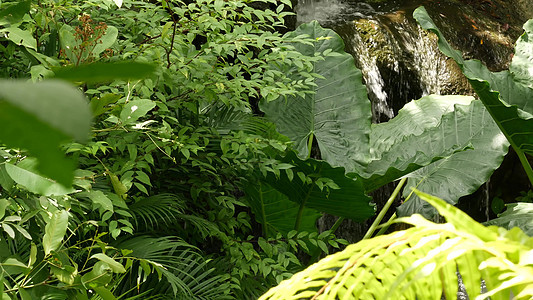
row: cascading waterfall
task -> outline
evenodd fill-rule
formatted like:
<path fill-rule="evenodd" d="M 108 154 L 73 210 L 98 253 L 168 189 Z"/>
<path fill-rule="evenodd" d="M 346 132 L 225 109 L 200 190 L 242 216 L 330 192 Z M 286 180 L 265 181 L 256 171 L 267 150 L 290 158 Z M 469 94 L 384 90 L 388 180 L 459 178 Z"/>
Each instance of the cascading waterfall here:
<path fill-rule="evenodd" d="M 376 123 L 381 119 L 383 115 L 388 119 L 393 118 L 394 114 L 393 110 L 387 103 L 388 96 L 385 90 L 385 83 L 376 62 L 376 57 L 373 57 L 368 49 L 363 42 L 360 35 L 357 34 L 353 36 L 351 51 L 353 53 L 357 53 L 357 62 L 363 74 L 369 97 L 372 103 L 372 108 L 373 122 Z"/>

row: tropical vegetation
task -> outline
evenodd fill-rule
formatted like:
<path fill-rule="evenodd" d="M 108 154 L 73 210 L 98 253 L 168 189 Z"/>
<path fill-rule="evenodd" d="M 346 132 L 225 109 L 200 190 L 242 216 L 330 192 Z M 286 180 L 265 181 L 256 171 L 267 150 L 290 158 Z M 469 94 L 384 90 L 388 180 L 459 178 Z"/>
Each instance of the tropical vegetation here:
<path fill-rule="evenodd" d="M 453 254 L 469 292 L 475 290 L 481 279 L 486 280 L 490 296 L 510 287 L 498 283 L 508 277 L 520 289 L 515 295 L 530 295 L 531 283 L 521 277 L 531 273 L 531 240 L 518 229 L 488 229 L 463 216 L 461 212 L 425 194 L 412 192 L 412 186 L 455 204 L 460 197 L 474 192 L 499 166 L 511 145 L 520 155 L 528 176 L 533 174 L 525 156 L 530 153 L 529 104 L 532 93 L 529 50 L 533 23 L 526 23 L 510 72 L 495 75 L 454 53 L 441 36 L 439 42 L 443 52 L 458 61 L 480 97 L 429 95 L 408 104 L 388 123 L 371 124 L 371 108 L 361 76 L 339 35 L 313 21 L 289 32 L 285 20 L 292 15 L 290 0 L 228 1 L 217 0 L 173 1 L 96 0 L 86 1 L 27 0 L 0 2 L 0 125 L 0 291 L 3 299 L 124 299 L 128 298 L 201 299 L 255 299 L 280 282 L 279 289 L 295 285 L 308 295 L 325 282 L 323 276 L 361 280 L 368 262 L 363 262 L 347 276 L 337 271 L 354 253 L 373 248 L 372 259 L 401 260 L 414 266 L 405 273 L 397 268 L 396 277 L 374 279 L 377 294 L 394 296 L 380 286 L 402 288 L 402 293 L 453 294 L 457 279 L 455 261 L 442 259 Z M 320 262 L 324 272 L 297 273 L 328 252 L 348 244 L 334 235 L 342 219 L 365 221 L 377 213 L 369 193 L 403 177 L 367 234 L 371 238 L 391 203 L 402 190 L 405 202 L 397 211 L 402 220 L 417 226 L 399 233 L 367 239 L 330 258 Z M 515 223 L 519 216 L 528 216 L 532 208 L 518 203 L 493 223 L 511 228 L 517 224 L 527 230 L 528 221 Z M 319 232 L 315 223 L 324 212 L 340 217 L 332 229 Z M 438 32 L 421 9 L 416 15 L 423 27 Z M 442 226 L 419 217 L 433 218 L 438 212 L 450 222 Z M 319 280 L 308 286 L 298 286 L 297 279 L 317 275 Z M 444 284 L 436 274 L 418 282 L 420 274 L 431 275 L 434 270 L 443 270 Z M 406 243 L 390 243 L 402 234 Z M 354 282 L 348 287 L 366 295 Z M 488 253 L 482 251 L 488 244 L 496 250 Z M 487 265 L 477 272 L 476 263 Z M 421 259 L 433 247 L 433 255 Z M 468 275 L 460 266 L 470 266 Z"/>

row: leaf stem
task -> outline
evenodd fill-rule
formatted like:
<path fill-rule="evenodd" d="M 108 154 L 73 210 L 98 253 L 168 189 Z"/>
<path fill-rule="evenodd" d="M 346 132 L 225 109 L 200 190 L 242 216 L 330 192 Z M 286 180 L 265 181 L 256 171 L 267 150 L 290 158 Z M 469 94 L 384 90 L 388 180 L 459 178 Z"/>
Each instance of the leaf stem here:
<path fill-rule="evenodd" d="M 517 149 L 517 147 L 514 147 L 515 151 L 516 152 L 525 171 L 527 175 L 530 182 L 531 186 L 533 186 L 533 170 L 525 154 L 521 149 Z"/>
<path fill-rule="evenodd" d="M 301 221 L 306 202 L 309 197 L 311 192 L 313 188 L 311 187 L 308 192 L 305 199 L 302 199 L 302 201 L 299 208 L 294 227 L 294 230 L 298 231 L 300 226 Z M 307 159 L 311 158 L 311 153 L 312 145 L 314 137 L 314 135 L 311 131 L 308 141 L 308 154 Z"/>
<path fill-rule="evenodd" d="M 311 154 L 312 146 L 314 138 L 314 136 L 313 132 L 311 132 L 308 140 L 308 154 L 307 159 L 311 158 Z"/>
<path fill-rule="evenodd" d="M 377 227 L 381 222 L 385 215 L 397 196 L 401 189 L 404 185 L 407 180 L 407 177 L 403 177 L 405 178 L 402 178 L 397 186 L 387 201 L 382 209 L 379 214 L 374 221 L 363 238 L 364 239 L 366 239 L 372 237 L 372 236 L 375 231 Z"/>
<path fill-rule="evenodd" d="M 332 235 L 333 234 L 334 234 L 338 228 L 344 220 L 345 218 L 343 217 L 339 217 L 330 229 Z"/>

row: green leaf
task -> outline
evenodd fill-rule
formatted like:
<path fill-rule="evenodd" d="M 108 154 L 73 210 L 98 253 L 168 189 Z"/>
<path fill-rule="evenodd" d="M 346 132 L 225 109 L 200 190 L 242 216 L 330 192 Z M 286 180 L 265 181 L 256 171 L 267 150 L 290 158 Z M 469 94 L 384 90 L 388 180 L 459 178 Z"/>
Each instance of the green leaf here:
<path fill-rule="evenodd" d="M 76 88 L 63 82 L 57 81 L 48 81 L 36 83 L 32 83 L 21 80 L 0 80 L 0 119 L 2 123 L 2 129 L 0 133 L 0 140 L 11 147 L 27 149 L 35 157 L 39 160 L 38 170 L 44 175 L 52 178 L 66 186 L 70 185 L 73 179 L 74 163 L 65 158 L 63 153 L 59 148 L 60 144 L 72 138 L 82 141 L 87 139 L 90 127 L 90 120 L 91 116 L 89 108 L 83 94 Z"/>
<path fill-rule="evenodd" d="M 409 103 L 401 110 L 397 116 L 388 122 L 373 125 L 370 139 L 371 151 L 371 161 L 363 172 L 359 172 L 358 176 L 362 177 L 367 191 L 371 191 L 402 176 L 435 162 L 472 148 L 470 141 L 458 139 L 458 131 L 468 130 L 469 124 L 461 123 L 464 128 L 459 127 L 455 122 L 455 104 L 470 104 L 474 98 L 462 96 L 443 96 L 431 95 Z"/>
<path fill-rule="evenodd" d="M 113 188 L 115 192 L 121 199 L 125 199 L 127 196 L 126 192 L 127 194 L 128 188 L 119 180 L 118 176 L 113 173 L 108 171 L 109 172 L 107 172 L 111 181 Z"/>
<path fill-rule="evenodd" d="M 7 258 L 4 262 L 0 263 L 0 267 L 3 271 L 2 273 L 11 275 L 16 275 L 28 271 L 28 267 L 26 265 L 15 258 Z"/>
<path fill-rule="evenodd" d="M 533 89 L 531 85 L 533 75 L 527 65 L 531 66 L 531 53 L 526 50 L 531 48 L 532 41 L 529 37 L 533 34 L 533 21 L 529 21 L 524 25 L 525 33 L 517 42 L 517 50 L 509 69 L 516 73 L 505 71 L 495 73 L 491 72 L 479 60 L 464 60 L 460 52 L 452 48 L 444 38 L 423 7 L 418 7 L 413 15 L 422 27 L 435 33 L 439 39 L 438 44 L 441 52 L 455 60 L 487 109 L 515 150 L 520 151 L 533 155 Z"/>
<path fill-rule="evenodd" d="M 112 107 L 108 107 L 109 104 L 113 104 L 117 102 L 121 97 L 120 95 L 114 94 L 106 94 L 99 98 L 95 98 L 91 99 L 90 104 L 91 110 L 94 118 L 112 109 Z"/>
<path fill-rule="evenodd" d="M 90 259 L 95 258 L 99 260 L 108 264 L 114 273 L 123 273 L 127 272 L 123 265 L 119 263 L 112 258 L 103 253 L 96 253 L 98 254 L 93 254 L 90 258 Z"/>
<path fill-rule="evenodd" d="M 279 160 L 286 163 L 296 166 L 293 169 L 313 178 L 318 178 L 329 179 L 339 187 L 338 189 L 325 189 L 321 190 L 316 184 L 307 182 L 307 180 L 302 180 L 299 176 L 295 176 L 291 181 L 283 171 L 280 175 L 279 178 L 269 173 L 265 180 L 269 185 L 287 196 L 290 201 L 294 201 L 299 205 L 319 211 L 352 219 L 356 221 L 363 221 L 370 217 L 374 214 L 374 208 L 370 203 L 371 198 L 366 195 L 361 180 L 346 177 L 344 168 L 340 167 L 334 168 L 324 161 L 320 161 L 312 159 L 302 160 L 292 151 L 285 157 Z"/>
<path fill-rule="evenodd" d="M 95 45 L 92 51 L 92 56 L 93 54 L 96 58 L 97 57 L 103 52 L 114 44 L 117 39 L 118 34 L 118 30 L 116 27 L 108 25 L 105 33 L 101 38 L 99 42 Z"/>
<path fill-rule="evenodd" d="M 77 265 L 76 267 L 75 267 L 68 265 L 61 267 L 62 268 L 58 267 L 52 265 L 51 268 L 52 273 L 56 276 L 58 280 L 68 285 L 72 285 L 75 281 L 75 280 L 78 275 Z"/>
<path fill-rule="evenodd" d="M 74 48 L 79 46 L 77 41 L 75 37 L 75 32 L 73 28 L 69 25 L 63 24 L 59 30 L 59 38 L 61 47 L 65 54 L 72 63 L 77 63 L 78 60 L 74 52 Z"/>
<path fill-rule="evenodd" d="M 59 210 L 52 214 L 49 223 L 48 221 L 45 227 L 45 233 L 43 237 L 43 246 L 45 255 L 47 255 L 54 251 L 58 249 L 66 233 L 68 225 L 68 221 L 69 215 L 67 211 L 63 210 Z"/>
<path fill-rule="evenodd" d="M 93 287 L 93 288 L 98 295 L 104 300 L 114 300 L 118 299 L 113 295 L 113 293 L 106 288 L 102 286 L 95 286 L 97 287 Z M 115 0 L 113 1 L 117 2 L 121 2 L 123 1 Z"/>
<path fill-rule="evenodd" d="M 55 77 L 75 82 L 79 82 L 81 81 L 90 83 L 105 82 L 121 79 L 125 80 L 142 79 L 152 74 L 155 70 L 155 65 L 151 64 L 129 61 L 121 61 L 123 62 L 103 63 L 95 63 L 76 66 L 69 66 L 57 69 L 54 69 Z"/>
<path fill-rule="evenodd" d="M 298 203 L 289 200 L 287 196 L 272 187 L 268 183 L 260 182 L 250 182 L 245 187 L 245 192 L 248 202 L 257 221 L 263 225 L 263 231 L 270 237 L 275 237 L 277 232 L 285 234 L 294 229 L 295 223 L 299 208 Z M 312 232 L 317 231 L 316 225 L 316 220 L 321 216 L 319 212 L 313 209 L 305 208 L 299 230 L 303 231 Z"/>
<path fill-rule="evenodd" d="M 2 22 L 3 17 L 10 23 L 16 23 L 20 21 L 26 13 L 28 13 L 31 7 L 31 0 L 25 0 L 21 1 L 18 1 L 14 3 L 8 3 L 4 2 L 1 6 L 0 11 L 0 25 Z"/>
<path fill-rule="evenodd" d="M 34 172 L 32 169 L 28 170 L 8 163 L 4 163 L 4 166 L 8 175 L 18 184 L 22 185 L 30 192 L 46 196 L 56 195 L 56 196 L 68 194 L 75 191 L 71 188 L 67 188 L 60 184 L 50 179 L 44 177 Z"/>
<path fill-rule="evenodd" d="M 87 273 L 82 276 L 81 281 L 84 287 L 89 288 L 94 288 L 100 286 L 104 286 L 110 282 L 113 277 L 112 272 L 113 274 L 111 267 L 106 263 L 102 261 L 97 261 L 99 262 L 95 263 L 91 271 Z"/>
<path fill-rule="evenodd" d="M 17 45 L 19 45 L 36 50 L 37 46 L 37 43 L 35 39 L 32 35 L 31 32 L 15 27 L 10 27 L 6 29 L 5 29 L 8 33 L 7 38 Z"/>
<path fill-rule="evenodd" d="M 138 119 L 144 116 L 151 110 L 156 106 L 155 102 L 148 99 L 138 99 L 129 102 L 126 104 L 120 114 L 120 118 L 124 124 L 130 124 L 134 123 Z"/>
<path fill-rule="evenodd" d="M 105 210 L 113 212 L 113 204 L 111 200 L 101 191 L 95 190 L 90 190 L 86 192 L 84 192 L 79 194 L 79 196 L 85 196 L 89 198 L 93 203 L 96 207 L 100 207 Z"/>
<path fill-rule="evenodd" d="M 11 226 L 8 223 L 4 223 L 0 225 L 9 236 L 12 239 L 16 238 L 15 237 L 15 232 Z"/>
<path fill-rule="evenodd" d="M 508 231 L 514 227 L 518 227 L 530 236 L 533 236 L 533 203 L 518 202 L 520 203 L 516 203 L 506 204 L 507 208 L 506 211 L 498 215 L 498 218 L 489 221 L 483 224 L 488 225 L 494 225 L 506 228 Z"/>
<path fill-rule="evenodd" d="M 10 201 L 6 199 L 0 199 L 0 220 L 4 217 L 6 209 L 10 204 Z"/>
<path fill-rule="evenodd" d="M 533 19 L 532 19 L 525 23 L 523 27 L 525 32 L 522 35 L 517 41 L 515 45 L 515 53 L 513 57 L 511 65 L 509 67 L 510 72 L 514 75 L 514 79 L 518 82 L 527 86 L 530 88 L 533 88 L 533 68 L 532 70 L 533 62 Z"/>
<path fill-rule="evenodd" d="M 32 240 L 32 238 L 28 231 L 22 227 L 16 224 L 12 224 L 13 228 L 14 226 L 16 230 L 26 238 L 30 240 Z"/>
<path fill-rule="evenodd" d="M 419 190 L 432 194 L 452 204 L 456 204 L 459 198 L 474 192 L 489 179 L 492 174 L 500 165 L 508 150 L 509 144 L 480 101 L 476 100 L 469 105 L 455 105 L 454 111 L 445 115 L 438 126 L 432 130 L 442 134 L 440 139 L 445 142 L 444 149 L 456 144 L 460 148 L 471 148 L 467 150 L 455 152 L 448 156 L 412 173 L 408 174 L 409 179 L 404 190 L 403 196 L 407 198 L 410 193 L 410 187 L 415 187 Z M 435 210 L 422 201 L 415 194 L 398 209 L 399 216 L 404 216 L 419 212 L 427 218 L 435 216 Z M 428 143 L 422 134 L 418 142 L 424 144 Z M 422 108 L 422 113 L 428 112 Z M 424 149 L 421 145 L 419 148 Z"/>
<path fill-rule="evenodd" d="M 368 146 L 371 118 L 371 104 L 367 97 L 366 88 L 362 83 L 362 72 L 355 67 L 353 56 L 344 52 L 344 42 L 333 30 L 321 28 L 318 22 L 314 21 L 300 26 L 293 32 L 288 34 L 288 38 L 306 34 L 317 41 L 311 45 L 305 44 L 298 44 L 294 45 L 297 51 L 305 55 L 313 56 L 321 53 L 328 49 L 333 51 L 322 61 L 316 62 L 312 71 L 324 77 L 313 79 L 316 86 L 313 90 L 314 94 L 307 94 L 303 97 L 283 97 L 271 102 L 262 101 L 260 107 L 265 113 L 265 117 L 275 123 L 279 131 L 293 140 L 300 157 L 305 158 L 309 157 L 309 139 L 314 137 L 318 144 L 322 158 L 333 166 L 342 166 L 349 172 L 360 169 L 359 164 L 367 164 L 369 152 Z M 288 73 L 298 76 L 298 72 L 293 70 Z M 297 77 L 293 79 L 302 79 Z"/>

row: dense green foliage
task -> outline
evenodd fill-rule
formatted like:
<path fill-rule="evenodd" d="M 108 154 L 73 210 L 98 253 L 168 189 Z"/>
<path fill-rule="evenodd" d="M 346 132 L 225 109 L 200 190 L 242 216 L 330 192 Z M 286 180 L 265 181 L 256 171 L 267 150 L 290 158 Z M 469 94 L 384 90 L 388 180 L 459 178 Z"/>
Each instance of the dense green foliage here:
<path fill-rule="evenodd" d="M 272 289 L 259 299 L 422 299 L 440 299 L 443 292 L 447 299 L 457 299 L 459 272 L 466 291 L 471 299 L 509 299 L 512 291 L 513 299 L 531 299 L 533 295 L 533 270 L 532 263 L 533 239 L 516 227 L 509 231 L 496 226 L 484 227 L 456 208 L 437 198 L 417 191 L 419 197 L 435 206 L 441 215 L 447 219 L 447 224 L 435 224 L 417 215 L 396 220 L 414 226 L 409 229 L 365 240 L 349 246 L 344 250 L 325 258 Z M 489 292 L 481 294 L 480 287 L 483 279 Z"/>
<path fill-rule="evenodd" d="M 389 222 L 383 226 L 389 226 L 391 222 L 405 222 L 414 227 L 387 235 L 380 235 L 349 246 L 343 251 L 329 256 L 268 291 L 261 299 L 333 299 L 341 298 L 358 299 L 440 299 L 443 295 L 449 300 L 457 297 L 459 277 L 469 298 L 482 299 L 531 299 L 533 295 L 533 274 L 531 226 L 531 203 L 518 203 L 509 205 L 508 210 L 486 224 L 499 226 L 484 227 L 459 210 L 440 199 L 415 190 L 417 197 L 407 202 L 409 206 L 424 211 L 424 203 L 432 205 L 447 220 L 446 224 L 435 224 L 417 215 Z M 533 63 L 530 52 L 523 49 L 531 49 L 532 20 L 524 25 L 525 32 L 516 45 L 517 50 L 509 71 L 493 74 L 478 61 L 466 61 L 446 41 L 422 6 L 413 13 L 423 27 L 437 33 L 441 50 L 456 60 L 487 108 L 495 122 L 490 123 L 492 127 L 498 126 L 520 157 L 529 151 L 527 141 L 532 135 L 525 126 L 530 119 L 528 105 L 533 94 L 530 83 L 533 78 L 530 70 Z M 476 158 L 483 154 L 483 160 L 491 146 L 474 138 L 472 143 L 475 150 L 482 150 L 475 155 L 462 157 L 462 165 L 469 165 L 471 160 L 476 165 L 487 167 L 487 163 L 476 162 Z M 440 167 L 462 155 L 468 155 L 470 151 L 463 151 L 436 162 Z M 484 126 L 482 122 L 469 120 L 463 127 Z M 457 179 L 448 172 L 445 180 L 458 180 L 462 183 L 470 179 L 463 178 Z M 527 174 L 532 170 L 527 159 L 521 159 Z M 456 162 L 453 172 L 467 174 Z M 453 185 L 445 185 L 435 192 L 456 187 Z M 366 237 L 371 236 L 376 228 L 373 224 Z M 480 288 L 482 281 L 488 291 L 484 292 Z M 406 182 L 403 178 L 394 193 Z M 499 140 L 497 134 L 489 143 Z M 480 101 L 476 106 L 484 112 Z M 456 112 L 455 123 L 461 121 Z M 395 124 L 394 119 L 385 126 Z M 473 110 L 468 115 L 476 115 Z M 429 188 L 422 183 L 421 188 Z M 445 115 L 440 122 L 447 120 Z M 516 103 L 523 103 L 518 108 Z M 428 172 L 425 177 L 432 176 Z"/>
<path fill-rule="evenodd" d="M 273 126 L 260 118 L 252 118 L 251 109 L 258 100 L 306 93 L 308 81 L 294 81 L 278 70 L 292 65 L 303 76 L 313 78 L 310 65 L 321 56 L 303 56 L 294 50 L 294 44 L 313 42 L 302 36 L 283 37 L 278 31 L 283 29 L 284 6 L 291 3 L 226 1 L 169 2 L 111 1 L 15 1 L 2 3 L 1 28 L 2 77 L 30 78 L 35 82 L 1 80 L 2 125 L 8 130 L 2 131 L 1 196 L 1 289 L 7 298 L 39 298 L 47 295 L 65 299 L 100 297 L 104 298 L 158 295 L 180 298 L 253 298 L 302 267 L 299 258 L 319 248 L 328 251 L 326 244 L 339 245 L 328 232 L 319 236 L 313 223 L 303 231 L 261 229 L 250 210 L 253 206 L 241 192 L 259 177 L 274 176 L 293 166 L 276 159 L 290 152 L 288 140 L 275 132 Z M 297 177 L 327 193 L 331 179 L 316 182 L 301 171 Z M 51 77 L 66 79 L 80 88 L 46 79 Z M 92 126 L 89 134 L 90 111 L 92 115 Z M 229 127 L 238 123 L 238 131 Z"/>
<path fill-rule="evenodd" d="M 428 96 L 408 104 L 392 122 L 370 125 L 371 109 L 360 74 L 339 35 L 312 22 L 283 35 L 290 1 L 260 0 L 133 1 L 107 0 L 77 1 L 29 0 L 0 2 L 0 82 L 0 289 L 3 299 L 81 299 L 98 298 L 255 299 L 271 287 L 292 276 L 321 255 L 347 243 L 331 231 L 318 232 L 316 222 L 323 212 L 362 222 L 376 213 L 368 193 L 407 174 L 408 184 L 433 193 L 451 203 L 478 188 L 500 164 L 509 144 L 480 101 L 464 96 Z M 404 213 L 435 214 L 429 205 L 409 200 Z M 434 180 L 445 177 L 447 184 Z"/>

